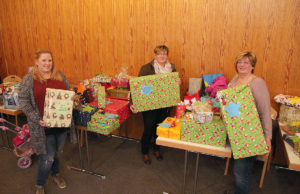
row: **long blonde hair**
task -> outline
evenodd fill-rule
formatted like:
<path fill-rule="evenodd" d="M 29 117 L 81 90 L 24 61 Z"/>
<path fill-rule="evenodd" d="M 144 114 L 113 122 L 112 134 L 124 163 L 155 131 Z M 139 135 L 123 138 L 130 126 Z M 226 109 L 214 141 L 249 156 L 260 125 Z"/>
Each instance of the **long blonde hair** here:
<path fill-rule="evenodd" d="M 51 74 L 50 78 L 53 79 L 61 81 L 63 81 L 63 79 L 60 73 L 56 69 L 54 65 L 53 57 L 51 51 L 47 50 L 38 50 L 35 54 L 35 60 L 38 60 L 42 54 L 46 54 L 47 53 L 51 55 L 52 59 L 52 65 Z M 46 81 L 46 80 L 42 75 L 42 74 L 39 70 L 36 64 L 35 64 L 32 70 L 32 73 L 33 79 L 37 80 L 42 83 L 45 83 Z"/>

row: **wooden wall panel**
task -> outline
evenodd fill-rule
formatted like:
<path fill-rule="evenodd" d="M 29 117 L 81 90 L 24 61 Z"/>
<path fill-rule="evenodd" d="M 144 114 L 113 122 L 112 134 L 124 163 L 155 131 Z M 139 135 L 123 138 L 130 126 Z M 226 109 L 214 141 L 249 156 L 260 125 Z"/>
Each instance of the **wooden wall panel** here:
<path fill-rule="evenodd" d="M 127 66 L 129 75 L 137 75 L 141 66 L 153 59 L 153 48 L 159 44 L 166 44 L 170 49 L 169 57 L 171 62 L 175 64 L 183 81 L 182 93 L 187 89 L 189 77 L 199 77 L 205 74 L 216 73 L 224 73 L 229 80 L 236 74 L 233 64 L 236 55 L 243 50 L 251 50 L 257 55 L 258 61 L 255 74 L 264 78 L 268 85 L 272 99 L 277 94 L 282 93 L 300 96 L 299 78 L 300 70 L 299 66 L 300 60 L 300 0 L 271 0 L 267 1 L 253 0 L 238 1 L 230 0 L 123 0 L 116 1 L 106 0 L 73 1 L 63 0 L 34 0 L 30 1 L 20 0 L 14 1 L 0 1 L 0 19 L 1 29 L 0 38 L 2 47 L 0 54 L 1 60 L 0 75 L 15 74 L 23 76 L 27 73 L 28 67 L 34 65 L 34 52 L 39 49 L 46 48 L 52 50 L 56 64 L 67 76 L 71 82 L 75 83 L 80 80 L 92 77 L 97 73 L 103 73 L 112 76 L 120 73 L 121 66 Z M 272 106 L 279 107 L 272 101 Z"/>

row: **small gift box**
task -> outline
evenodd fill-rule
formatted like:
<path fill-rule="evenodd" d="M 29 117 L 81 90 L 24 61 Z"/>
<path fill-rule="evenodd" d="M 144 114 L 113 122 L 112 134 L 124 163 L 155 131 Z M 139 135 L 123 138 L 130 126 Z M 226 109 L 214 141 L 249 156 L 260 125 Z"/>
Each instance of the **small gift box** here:
<path fill-rule="evenodd" d="M 47 127 L 69 127 L 71 124 L 72 117 L 72 113 L 74 98 L 75 93 L 72 91 L 57 89 L 47 88 L 46 91 L 44 108 L 44 112 L 43 121 L 45 122 Z"/>
<path fill-rule="evenodd" d="M 113 131 L 120 127 L 120 124 L 118 119 L 113 117 L 108 116 L 101 113 L 95 113 L 92 117 L 90 122 L 88 122 L 87 130 L 90 131 L 91 131 L 105 135 L 108 135 Z"/>
<path fill-rule="evenodd" d="M 192 95 L 198 93 L 201 89 L 202 82 L 202 78 L 189 78 L 189 93 Z"/>
<path fill-rule="evenodd" d="M 106 100 L 106 107 L 104 109 L 105 112 L 116 114 L 118 115 L 120 123 L 124 122 L 130 115 L 129 102 L 127 101 L 114 99 L 108 98 Z"/>
<path fill-rule="evenodd" d="M 100 86 L 98 89 L 97 97 L 98 99 L 98 107 L 101 108 L 105 108 L 105 104 L 106 106 L 105 102 L 106 96 L 105 88 L 104 86 Z"/>
<path fill-rule="evenodd" d="M 180 140 L 181 130 L 181 119 L 171 118 L 173 117 L 167 117 L 163 122 L 162 124 L 161 122 L 157 128 L 157 135 L 161 137 L 163 137 Z"/>

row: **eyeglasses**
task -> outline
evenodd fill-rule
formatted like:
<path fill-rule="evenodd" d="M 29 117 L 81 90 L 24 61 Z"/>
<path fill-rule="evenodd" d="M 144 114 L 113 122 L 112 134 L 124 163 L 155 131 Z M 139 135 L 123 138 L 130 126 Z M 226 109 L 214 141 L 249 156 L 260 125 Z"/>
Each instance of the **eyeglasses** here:
<path fill-rule="evenodd" d="M 165 53 L 158 53 L 155 55 L 162 56 L 167 56 L 169 54 Z"/>
<path fill-rule="evenodd" d="M 252 64 L 248 61 L 237 61 L 237 64 L 242 64 L 249 65 Z"/>

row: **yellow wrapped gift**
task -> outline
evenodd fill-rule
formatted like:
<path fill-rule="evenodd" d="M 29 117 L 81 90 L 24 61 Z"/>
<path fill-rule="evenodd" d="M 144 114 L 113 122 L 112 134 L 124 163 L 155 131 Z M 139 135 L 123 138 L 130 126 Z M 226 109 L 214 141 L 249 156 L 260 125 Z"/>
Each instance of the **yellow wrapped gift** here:
<path fill-rule="evenodd" d="M 161 137 L 163 137 L 180 140 L 181 130 L 181 119 L 174 118 L 170 117 L 167 117 L 163 122 L 162 124 L 161 122 L 157 128 L 157 135 Z"/>

